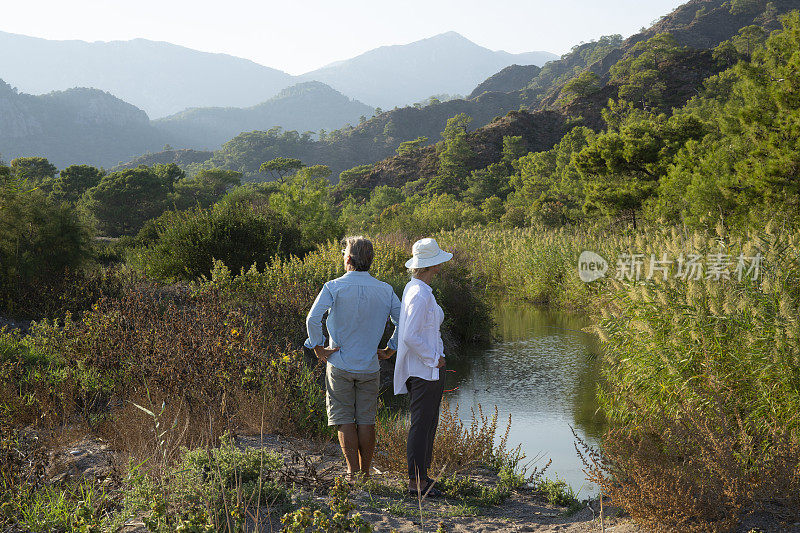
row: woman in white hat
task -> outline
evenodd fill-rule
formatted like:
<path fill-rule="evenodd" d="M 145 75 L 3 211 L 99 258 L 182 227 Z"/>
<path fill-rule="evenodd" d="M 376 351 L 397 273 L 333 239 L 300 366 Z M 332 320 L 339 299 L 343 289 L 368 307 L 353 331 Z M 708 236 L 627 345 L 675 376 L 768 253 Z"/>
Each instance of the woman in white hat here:
<path fill-rule="evenodd" d="M 405 265 L 411 272 L 412 278 L 404 289 L 398 326 L 399 331 L 397 357 L 394 374 L 394 394 L 410 393 L 410 425 L 407 448 L 409 491 L 412 495 L 423 494 L 430 496 L 440 496 L 428 474 L 432 458 L 433 446 L 444 387 L 443 368 L 445 364 L 440 328 L 444 316 L 441 307 L 437 304 L 430 285 L 432 279 L 440 270 L 441 264 L 451 259 L 453 255 L 440 249 L 436 241 L 429 237 L 415 242 L 412 249 L 413 256 Z"/>

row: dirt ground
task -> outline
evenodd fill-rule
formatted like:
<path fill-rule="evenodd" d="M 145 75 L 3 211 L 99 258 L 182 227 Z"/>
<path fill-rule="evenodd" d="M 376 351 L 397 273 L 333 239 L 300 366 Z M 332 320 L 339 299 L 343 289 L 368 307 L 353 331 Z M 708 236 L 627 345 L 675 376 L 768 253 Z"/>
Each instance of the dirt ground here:
<path fill-rule="evenodd" d="M 542 496 L 530 490 L 517 490 L 503 504 L 488 508 L 482 508 L 477 516 L 460 512 L 465 510 L 460 502 L 440 498 L 422 500 L 420 513 L 420 502 L 404 494 L 404 480 L 386 473 L 373 473 L 373 485 L 356 485 L 351 494 L 356 510 L 380 532 L 431 532 L 440 531 L 464 533 L 495 532 L 585 533 L 603 531 L 617 533 L 647 533 L 656 530 L 639 526 L 620 509 L 605 504 L 601 525 L 598 500 L 592 501 L 576 512 L 568 514 L 567 509 L 549 504 Z M 325 481 L 342 475 L 347 471 L 340 451 L 336 443 L 316 444 L 300 440 L 271 435 L 265 436 L 263 446 L 282 455 L 286 464 L 294 464 L 299 471 L 310 465 L 320 479 Z M 768 516 L 755 515 L 743 519 L 735 533 L 800 533 L 800 524 L 782 524 Z M 477 470 L 469 473 L 470 477 L 488 485 L 496 483 L 499 479 L 489 472 Z M 241 437 L 237 439 L 240 446 L 259 447 L 260 437 Z M 321 502 L 326 499 L 324 495 L 306 495 Z M 276 532 L 280 526 L 277 522 L 274 527 Z M 381 487 L 376 491 L 374 485 Z"/>
<path fill-rule="evenodd" d="M 446 498 L 427 498 L 420 501 L 407 495 L 403 478 L 386 473 L 374 472 L 372 482 L 356 484 L 351 491 L 350 498 L 359 513 L 380 532 L 498 532 L 583 533 L 604 531 L 616 533 L 642 533 L 656 530 L 640 527 L 620 510 L 606 503 L 601 524 L 598 501 L 584 502 L 579 510 L 568 514 L 567 509 L 549 504 L 542 495 L 530 490 L 517 490 L 502 504 L 490 507 L 471 507 L 460 501 Z M 299 489 L 294 497 L 297 504 L 325 505 L 329 488 L 336 477 L 344 475 L 347 470 L 337 443 L 318 443 L 266 434 L 263 439 L 257 436 L 239 436 L 236 440 L 239 446 L 249 448 L 263 447 L 282 456 L 284 465 L 281 471 L 283 482 Z M 56 481 L 70 475 L 101 479 L 111 475 L 113 459 L 109 447 L 97 439 L 82 439 L 60 450 L 50 451 L 46 478 Z M 800 532 L 800 524 L 781 524 L 768 516 L 753 515 L 743 520 L 735 533 L 784 533 Z M 473 479 L 488 486 L 497 483 L 498 477 L 489 471 L 477 469 L 467 474 Z M 121 531 L 125 533 L 145 533 L 145 529 L 140 517 L 128 523 Z M 281 529 L 280 516 L 273 516 L 258 529 L 275 533 Z"/>
<path fill-rule="evenodd" d="M 474 509 L 467 508 L 458 501 L 441 498 L 427 498 L 422 501 L 406 496 L 404 482 L 401 478 L 385 473 L 374 472 L 372 484 L 356 485 L 351 493 L 351 499 L 356 505 L 356 510 L 380 532 L 414 532 L 443 530 L 449 532 L 550 532 L 575 533 L 601 531 L 598 501 L 570 515 L 565 514 L 566 509 L 548 504 L 544 498 L 529 490 L 515 491 L 509 499 L 501 505 L 479 509 L 479 516 L 473 516 Z M 299 471 L 309 460 L 316 474 L 322 480 L 331 479 L 344 474 L 346 470 L 340 451 L 335 443 L 321 445 L 295 439 L 267 436 L 264 440 L 264 447 L 283 456 L 286 463 L 296 465 Z M 605 531 L 620 533 L 637 533 L 643 531 L 628 518 L 621 517 L 618 509 L 604 509 Z M 488 485 L 496 483 L 497 477 L 486 471 L 470 472 L 471 477 Z M 239 437 L 238 442 L 241 446 L 259 447 L 259 437 Z M 308 494 L 304 496 L 322 501 L 325 497 Z"/>

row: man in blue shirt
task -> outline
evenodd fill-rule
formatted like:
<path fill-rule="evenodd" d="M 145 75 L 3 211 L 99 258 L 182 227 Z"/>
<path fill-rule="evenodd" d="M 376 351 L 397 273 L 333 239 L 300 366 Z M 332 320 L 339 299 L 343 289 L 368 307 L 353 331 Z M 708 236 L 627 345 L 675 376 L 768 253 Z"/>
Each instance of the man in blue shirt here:
<path fill-rule="evenodd" d="M 368 478 L 375 447 L 375 423 L 380 373 L 379 359 L 388 359 L 397 349 L 398 322 L 401 304 L 391 286 L 372 277 L 368 272 L 374 256 L 372 243 L 363 236 L 345 238 L 343 257 L 346 274 L 326 283 L 318 295 L 307 317 L 306 323 L 308 334 L 305 346 L 313 350 L 319 361 L 326 364 L 326 402 L 329 426 L 337 426 L 339 441 L 347 463 L 349 481 L 353 480 L 357 472 Z M 386 327 L 387 319 L 391 319 L 395 330 L 385 349 L 377 350 Z M 327 310 L 328 314 L 326 324 L 331 343 L 326 347 L 322 329 L 322 318 Z"/>

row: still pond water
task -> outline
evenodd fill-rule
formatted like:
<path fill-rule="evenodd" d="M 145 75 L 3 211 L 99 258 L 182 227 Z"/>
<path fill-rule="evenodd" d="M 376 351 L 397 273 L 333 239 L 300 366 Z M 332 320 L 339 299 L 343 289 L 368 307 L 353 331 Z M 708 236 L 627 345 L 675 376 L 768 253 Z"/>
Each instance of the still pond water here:
<path fill-rule="evenodd" d="M 539 458 L 533 465 L 542 467 L 551 458 L 552 462 L 545 475 L 551 478 L 559 477 L 569 483 L 581 499 L 596 493 L 596 488 L 585 480 L 582 464 L 575 450 L 574 439 L 570 426 L 588 443 L 596 445 L 603 429 L 603 422 L 596 413 L 597 405 L 595 394 L 599 375 L 600 349 L 597 338 L 580 330 L 589 324 L 585 318 L 514 303 L 498 303 L 494 312 L 496 341 L 456 364 L 449 365 L 447 388 L 456 390 L 444 394 L 451 404 L 458 403 L 460 417 L 468 424 L 471 419 L 470 411 L 481 405 L 485 414 L 493 413 L 495 404 L 499 411 L 498 433 L 503 434 L 510 413 L 512 420 L 508 443 L 513 449 L 519 443 L 528 460 Z"/>

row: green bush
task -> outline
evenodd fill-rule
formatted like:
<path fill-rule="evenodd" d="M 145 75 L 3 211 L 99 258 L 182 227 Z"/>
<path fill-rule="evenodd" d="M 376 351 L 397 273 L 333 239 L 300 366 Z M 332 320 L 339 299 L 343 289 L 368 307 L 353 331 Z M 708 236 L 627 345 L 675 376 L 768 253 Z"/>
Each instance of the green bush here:
<path fill-rule="evenodd" d="M 90 214 L 97 222 L 97 228 L 100 234 L 113 237 L 135 234 L 147 220 L 161 215 L 169 205 L 169 195 L 173 190 L 174 172 L 163 172 L 164 168 L 171 166 L 157 165 L 155 169 L 144 166 L 116 172 L 103 176 L 99 183 L 85 192 L 80 201 L 81 208 Z"/>
<path fill-rule="evenodd" d="M 50 303 L 47 298 L 56 296 L 66 283 L 65 274 L 78 271 L 89 261 L 91 255 L 89 230 L 79 219 L 74 209 L 66 205 L 57 205 L 47 199 L 41 190 L 26 190 L 24 184 L 12 179 L 0 180 L 0 271 L 0 309 L 13 316 L 35 316 Z"/>
<path fill-rule="evenodd" d="M 159 480 L 145 474 L 140 465 L 130 464 L 124 482 L 124 497 L 121 510 L 114 519 L 113 527 L 133 517 L 145 514 L 144 523 L 148 530 L 154 532 L 190 531 L 207 532 L 226 530 L 226 526 L 233 525 L 235 531 L 242 531 L 244 516 L 256 516 L 256 508 L 266 506 L 272 511 L 281 513 L 288 509 L 291 501 L 289 491 L 274 478 L 284 463 L 279 455 L 256 448 L 238 448 L 228 434 L 221 436 L 219 448 L 202 447 L 190 450 L 181 448 L 179 456 Z"/>
<path fill-rule="evenodd" d="M 280 214 L 294 226 L 300 229 L 302 243 L 306 250 L 311 250 L 318 244 L 343 237 L 344 229 L 339 222 L 337 210 L 333 203 L 330 183 L 326 180 L 330 173 L 329 167 L 322 165 L 301 168 L 289 181 L 280 184 L 276 192 L 269 196 L 269 206 Z"/>
<path fill-rule="evenodd" d="M 100 533 L 103 529 L 104 518 L 114 506 L 113 502 L 102 486 L 91 480 L 63 485 L 46 485 L 37 487 L 27 484 L 15 487 L 13 491 L 8 491 L 7 498 L 0 496 L 0 526 L 10 526 L 10 531 L 21 530 L 33 532 L 70 531 L 82 533 Z"/>
<path fill-rule="evenodd" d="M 556 479 L 546 478 L 536 485 L 536 490 L 541 493 L 550 504 L 566 507 L 570 507 L 577 503 L 577 499 L 573 490 L 563 479 L 556 477 Z"/>
<path fill-rule="evenodd" d="M 141 268 L 151 278 L 166 280 L 193 280 L 210 274 L 215 259 L 221 261 L 232 270 L 237 272 L 254 264 L 266 264 L 276 257 L 300 252 L 300 235 L 297 229 L 289 226 L 282 216 L 265 207 L 257 208 L 236 204 L 232 205 L 218 205 L 208 209 L 196 209 L 183 212 L 169 212 L 144 227 L 137 239 L 147 245 L 133 254 L 133 263 Z"/>
<path fill-rule="evenodd" d="M 359 513 L 352 513 L 356 506 L 349 499 L 350 486 L 341 478 L 337 478 L 334 486 L 331 490 L 331 498 L 326 511 L 317 509 L 313 511 L 308 507 L 303 507 L 291 513 L 285 514 L 280 521 L 285 525 L 284 530 L 290 533 L 343 533 L 348 532 L 369 533 L 374 531 L 374 527 L 364 520 Z"/>
<path fill-rule="evenodd" d="M 501 482 L 493 487 L 486 486 L 466 476 L 455 474 L 443 479 L 441 483 L 447 496 L 475 505 L 483 507 L 489 507 L 502 504 L 510 497 L 512 487 Z"/>
<path fill-rule="evenodd" d="M 268 503 L 272 506 L 284 507 L 290 503 L 289 495 L 285 487 L 278 484 L 274 478 L 276 472 L 283 464 L 282 458 L 275 453 L 262 451 L 256 448 L 239 449 L 228 436 L 223 436 L 220 447 L 209 449 L 199 448 L 192 450 L 184 449 L 180 459 L 172 469 L 170 490 L 180 501 L 189 502 L 217 501 L 221 504 L 224 497 L 229 501 L 236 501 L 236 492 L 240 491 L 244 501 L 255 503 L 259 496 L 258 504 Z"/>
<path fill-rule="evenodd" d="M 442 231 L 486 223 L 486 217 L 483 212 L 467 202 L 459 200 L 452 194 L 441 194 L 429 196 L 419 196 L 403 197 L 399 191 L 390 187 L 377 187 L 369 201 L 362 205 L 348 203 L 343 211 L 343 219 L 351 228 L 372 233 L 399 233 L 413 240 Z"/>

